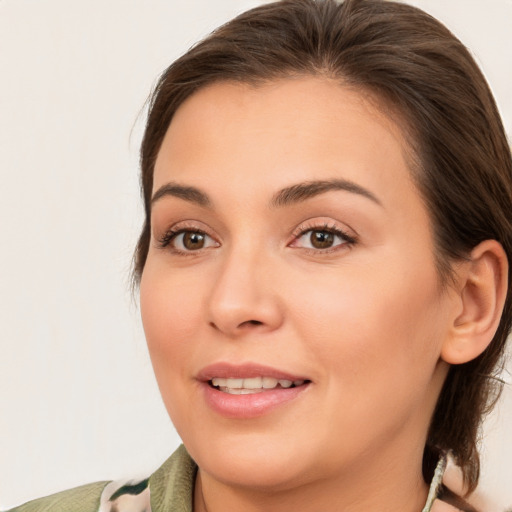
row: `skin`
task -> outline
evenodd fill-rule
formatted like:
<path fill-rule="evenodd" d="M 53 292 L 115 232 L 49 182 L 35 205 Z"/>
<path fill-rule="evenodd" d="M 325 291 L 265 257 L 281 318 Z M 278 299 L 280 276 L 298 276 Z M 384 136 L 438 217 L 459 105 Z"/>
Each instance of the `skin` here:
<path fill-rule="evenodd" d="M 450 287 L 441 287 L 435 265 L 430 220 L 409 172 L 406 144 L 400 127 L 378 110 L 368 98 L 335 82 L 315 76 L 276 81 L 259 87 L 222 82 L 200 90 L 179 107 L 165 137 L 155 165 L 154 193 L 171 182 L 200 189 L 209 198 L 209 204 L 165 193 L 151 206 L 152 239 L 141 282 L 141 314 L 154 369 L 166 408 L 187 449 L 200 467 L 196 485 L 194 510 L 223 511 L 420 511 L 428 493 L 421 474 L 421 461 L 429 420 L 449 366 L 439 357 L 461 307 L 459 294 Z M 309 377 L 311 385 L 295 399 L 261 416 L 247 419 L 226 419 L 207 406 L 196 374 L 207 365 L 220 361 L 234 363 L 254 362 Z M 345 179 L 369 192 L 374 199 L 353 191 L 331 190 L 287 205 L 272 205 L 272 200 L 281 189 L 311 180 Z M 164 248 L 159 242 L 170 228 L 207 233 L 203 249 L 186 251 L 179 234 Z M 336 236 L 330 249 L 311 248 L 311 230 L 323 231 L 334 227 L 347 233 L 355 244 Z"/>

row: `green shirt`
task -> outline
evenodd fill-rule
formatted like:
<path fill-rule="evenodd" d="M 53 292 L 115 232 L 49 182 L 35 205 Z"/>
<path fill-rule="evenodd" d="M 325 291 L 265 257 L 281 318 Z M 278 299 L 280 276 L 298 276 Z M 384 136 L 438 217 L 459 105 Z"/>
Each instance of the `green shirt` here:
<path fill-rule="evenodd" d="M 182 444 L 173 454 L 149 479 L 150 499 L 152 512 L 192 512 L 193 488 L 197 467 L 186 451 Z M 101 512 L 109 510 L 108 504 L 110 496 L 115 493 L 111 492 L 105 493 L 113 483 L 113 490 L 118 491 L 122 484 L 104 481 L 90 484 L 65 491 L 46 497 L 34 500 L 6 512 L 99 512 L 101 503 L 102 508 Z M 144 508 L 140 511 L 144 512 Z"/>

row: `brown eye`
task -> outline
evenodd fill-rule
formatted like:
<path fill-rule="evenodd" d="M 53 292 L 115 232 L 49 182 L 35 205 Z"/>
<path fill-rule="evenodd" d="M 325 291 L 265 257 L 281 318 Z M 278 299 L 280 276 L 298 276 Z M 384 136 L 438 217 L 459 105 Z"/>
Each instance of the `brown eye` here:
<path fill-rule="evenodd" d="M 300 234 L 296 235 L 295 239 L 289 246 L 317 251 L 318 253 L 327 252 L 330 250 L 334 250 L 343 246 L 351 247 L 356 243 L 355 239 L 338 228 L 336 227 L 330 228 L 321 226 L 317 229 L 303 229 Z"/>
<path fill-rule="evenodd" d="M 185 249 L 190 250 L 197 250 L 203 248 L 205 244 L 205 234 L 198 232 L 183 232 L 183 238 L 182 242 Z"/>
<path fill-rule="evenodd" d="M 172 247 L 179 253 L 191 252 L 213 247 L 218 247 L 219 245 L 212 237 L 202 231 L 194 230 L 183 230 L 171 235 L 166 243 L 162 245 L 164 247 L 169 244 Z"/>
<path fill-rule="evenodd" d="M 326 249 L 332 247 L 335 239 L 335 235 L 331 232 L 325 231 L 311 231 L 310 240 L 311 246 L 317 249 Z"/>

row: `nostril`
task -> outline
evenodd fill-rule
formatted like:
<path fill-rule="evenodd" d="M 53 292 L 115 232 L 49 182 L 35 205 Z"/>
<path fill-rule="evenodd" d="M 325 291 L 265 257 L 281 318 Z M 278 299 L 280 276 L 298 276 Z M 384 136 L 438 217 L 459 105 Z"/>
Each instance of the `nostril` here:
<path fill-rule="evenodd" d="M 249 321 L 245 321 L 238 325 L 238 328 L 246 326 L 256 326 L 263 325 L 263 322 L 255 320 L 247 320 Z M 209 322 L 209 325 L 215 329 L 220 330 L 218 326 L 213 322 Z"/>

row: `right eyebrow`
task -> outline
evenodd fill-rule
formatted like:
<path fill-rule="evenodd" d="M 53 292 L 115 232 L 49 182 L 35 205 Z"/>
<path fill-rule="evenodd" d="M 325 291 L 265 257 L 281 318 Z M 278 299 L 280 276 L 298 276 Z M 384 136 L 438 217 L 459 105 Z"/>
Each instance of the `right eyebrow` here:
<path fill-rule="evenodd" d="M 381 201 L 369 190 L 354 182 L 343 179 L 332 179 L 328 180 L 318 180 L 302 182 L 285 188 L 279 191 L 272 199 L 271 206 L 276 207 L 280 207 L 302 202 L 313 197 L 326 193 L 330 191 L 341 190 L 356 194 L 369 199 L 380 206 L 382 206 Z"/>
<path fill-rule="evenodd" d="M 169 196 L 176 197 L 203 207 L 212 207 L 212 202 L 206 193 L 195 187 L 191 186 L 186 186 L 173 182 L 169 182 L 159 188 L 151 198 L 151 206 L 164 197 Z"/>

